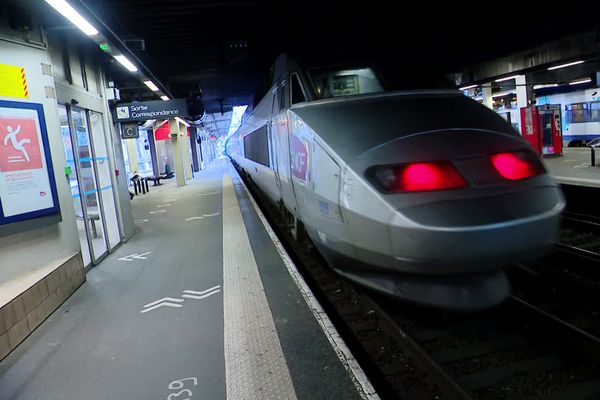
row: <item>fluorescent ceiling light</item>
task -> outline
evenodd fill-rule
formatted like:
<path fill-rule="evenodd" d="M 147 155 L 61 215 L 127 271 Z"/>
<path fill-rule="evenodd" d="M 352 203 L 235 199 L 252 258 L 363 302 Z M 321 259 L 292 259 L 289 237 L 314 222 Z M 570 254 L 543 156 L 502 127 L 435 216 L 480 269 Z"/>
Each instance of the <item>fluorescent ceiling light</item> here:
<path fill-rule="evenodd" d="M 570 82 L 569 85 L 574 85 L 588 83 L 592 81 L 591 78 L 590 79 L 586 79 Z"/>
<path fill-rule="evenodd" d="M 513 91 L 506 91 L 508 92 L 503 92 L 497 93 L 492 95 L 492 97 L 500 97 L 516 93 Z"/>
<path fill-rule="evenodd" d="M 466 90 L 477 87 L 479 85 L 469 85 L 471 86 L 460 87 L 459 90 Z"/>
<path fill-rule="evenodd" d="M 117 55 L 113 57 L 128 70 L 132 72 L 137 72 L 138 70 L 136 66 L 124 56 L 122 55 Z"/>
<path fill-rule="evenodd" d="M 78 28 L 86 34 L 86 35 L 91 36 L 97 35 L 99 34 L 98 30 L 94 27 L 83 17 L 70 5 L 64 0 L 45 0 L 48 4 L 70 21 Z"/>
<path fill-rule="evenodd" d="M 160 97 L 161 99 L 165 101 L 169 101 L 170 99 L 168 96 L 164 95 Z"/>
<path fill-rule="evenodd" d="M 187 127 L 190 127 L 190 124 L 189 124 L 185 121 L 182 119 L 178 117 L 175 117 L 175 119 L 179 122 L 183 124 Z"/>
<path fill-rule="evenodd" d="M 559 85 L 556 83 L 552 84 L 543 84 L 535 85 L 534 84 L 533 89 L 538 89 L 552 87 L 556 87 Z"/>
<path fill-rule="evenodd" d="M 145 85 L 153 91 L 158 91 L 159 89 L 152 81 L 148 80 L 143 82 Z"/>
<path fill-rule="evenodd" d="M 547 70 L 553 70 L 567 67 L 584 63 L 584 61 L 583 60 L 579 60 L 574 62 L 563 64 L 547 68 L 549 69 Z"/>
<path fill-rule="evenodd" d="M 514 79 L 515 79 L 520 76 L 519 75 L 515 75 L 511 76 L 497 79 L 493 82 L 500 82 L 509 80 Z"/>

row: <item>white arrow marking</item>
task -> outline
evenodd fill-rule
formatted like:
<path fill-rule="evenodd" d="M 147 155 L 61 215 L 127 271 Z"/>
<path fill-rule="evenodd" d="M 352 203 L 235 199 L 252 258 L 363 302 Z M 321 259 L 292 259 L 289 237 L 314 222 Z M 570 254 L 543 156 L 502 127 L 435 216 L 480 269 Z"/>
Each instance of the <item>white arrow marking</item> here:
<path fill-rule="evenodd" d="M 118 259 L 118 260 L 125 261 L 133 261 L 134 259 L 145 260 L 147 259 L 146 255 L 151 254 L 151 252 L 145 252 L 147 253 L 137 254 L 137 253 L 119 258 Z"/>
<path fill-rule="evenodd" d="M 211 296 L 220 292 L 220 285 L 216 286 L 212 287 L 203 291 L 184 290 L 183 293 L 185 293 L 181 296 L 184 298 L 199 299 L 203 299 L 207 297 Z"/>
<path fill-rule="evenodd" d="M 184 302 L 184 300 L 183 299 L 167 297 L 163 297 L 165 298 L 162 298 L 153 302 L 147 304 L 143 306 L 144 308 L 153 306 L 158 304 L 164 301 L 168 301 L 178 303 Z M 179 306 L 181 306 L 183 305 L 177 304 L 175 305 Z"/>
<path fill-rule="evenodd" d="M 202 291 L 184 290 L 183 289 L 183 293 L 195 294 L 200 295 L 207 293 L 216 289 L 220 289 L 221 287 L 222 286 L 218 285 Z"/>
<path fill-rule="evenodd" d="M 151 211 L 150 214 L 157 214 L 166 212 L 166 210 L 158 210 L 154 211 Z"/>
<path fill-rule="evenodd" d="M 149 220 L 147 219 L 139 219 L 135 221 L 135 223 L 139 223 L 139 224 L 147 222 L 149 222 Z"/>
<path fill-rule="evenodd" d="M 176 304 L 182 302 L 185 300 L 176 298 L 165 297 L 161 299 L 147 304 L 143 306 L 145 309 L 139 312 L 145 313 L 164 306 L 169 307 L 176 308 L 180 308 L 184 306 L 181 304 Z"/>
<path fill-rule="evenodd" d="M 192 217 L 185 219 L 186 223 L 187 222 L 194 220 L 200 220 L 204 218 L 205 217 L 211 217 L 216 216 L 221 214 L 219 213 L 215 213 L 213 214 L 203 214 L 202 216 Z"/>
<path fill-rule="evenodd" d="M 203 299 L 211 296 L 220 292 L 220 289 L 217 290 L 210 293 L 198 296 L 198 295 L 187 294 L 183 294 L 182 296 L 183 298 L 198 299 Z"/>
<path fill-rule="evenodd" d="M 159 207 L 169 207 L 172 205 L 168 203 L 166 204 L 156 205 L 157 209 Z"/>
<path fill-rule="evenodd" d="M 197 195 L 199 196 L 205 196 L 218 194 L 221 192 L 217 191 L 213 191 L 215 192 L 201 193 Z"/>

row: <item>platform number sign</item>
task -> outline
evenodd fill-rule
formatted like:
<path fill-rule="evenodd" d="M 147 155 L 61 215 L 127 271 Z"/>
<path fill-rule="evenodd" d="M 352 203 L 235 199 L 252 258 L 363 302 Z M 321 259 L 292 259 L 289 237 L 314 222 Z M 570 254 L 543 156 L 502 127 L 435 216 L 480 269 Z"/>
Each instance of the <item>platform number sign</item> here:
<path fill-rule="evenodd" d="M 126 123 L 122 124 L 122 138 L 125 139 L 134 139 L 139 137 L 139 132 L 137 123 Z"/>

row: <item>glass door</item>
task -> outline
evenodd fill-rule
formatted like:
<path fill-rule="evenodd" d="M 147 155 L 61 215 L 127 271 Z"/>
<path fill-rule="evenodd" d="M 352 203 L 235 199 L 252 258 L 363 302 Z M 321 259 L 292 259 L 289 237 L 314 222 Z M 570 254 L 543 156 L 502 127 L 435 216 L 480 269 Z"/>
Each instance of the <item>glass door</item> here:
<path fill-rule="evenodd" d="M 72 195 L 72 199 L 76 216 L 76 221 L 79 233 L 80 244 L 85 268 L 91 264 L 91 255 L 86 228 L 82 202 L 78 181 L 78 174 L 71 136 L 71 132 L 67 109 L 65 105 L 59 104 L 58 106 L 60 123 L 67 165 L 70 169 L 70 172 L 67 176 Z"/>
<path fill-rule="evenodd" d="M 72 135 L 75 157 L 78 167 L 79 183 L 88 238 L 92 245 L 91 247 L 94 264 L 96 263 L 107 254 L 107 246 L 104 220 L 101 205 L 98 194 L 99 192 L 97 184 L 94 160 L 90 139 L 88 123 L 85 110 L 72 106 L 70 114 L 72 122 Z"/>
<path fill-rule="evenodd" d="M 105 230 L 108 234 L 107 239 L 108 244 L 111 250 L 120 243 L 121 238 L 114 198 L 114 192 L 111 179 L 112 172 L 109 164 L 105 133 L 102 114 L 93 111 L 89 111 L 89 124 L 91 129 L 93 150 L 93 157 L 96 163 L 96 168 L 98 179 L 100 198 L 102 206 L 105 225 Z"/>

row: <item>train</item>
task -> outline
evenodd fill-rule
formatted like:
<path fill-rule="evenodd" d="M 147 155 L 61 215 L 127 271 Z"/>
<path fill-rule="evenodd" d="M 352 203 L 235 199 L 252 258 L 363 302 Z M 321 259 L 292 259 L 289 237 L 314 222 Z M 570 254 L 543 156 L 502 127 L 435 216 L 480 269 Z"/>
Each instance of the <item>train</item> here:
<path fill-rule="evenodd" d="M 432 89 L 408 90 L 390 85 L 370 63 L 327 64 L 323 67 L 301 65 L 292 57 L 279 55 L 271 72 L 271 87 L 256 105 L 248 108 L 239 128 L 227 141 L 227 154 L 237 168 L 286 214 L 294 234 L 306 234 L 331 267 L 340 275 L 358 284 L 403 301 L 433 308 L 462 311 L 476 311 L 496 306 L 504 301 L 511 289 L 503 268 L 513 262 L 542 256 L 550 250 L 558 235 L 560 214 L 566 204 L 561 190 L 532 149 L 503 118 L 454 89 Z"/>
<path fill-rule="evenodd" d="M 600 90 L 597 88 L 587 88 L 583 90 L 573 91 L 563 93 L 559 92 L 546 95 L 540 95 L 537 99 L 537 104 L 541 105 L 554 104 L 559 105 L 561 112 L 561 122 L 562 138 L 564 147 L 579 147 L 584 146 L 592 140 L 600 138 Z"/>

